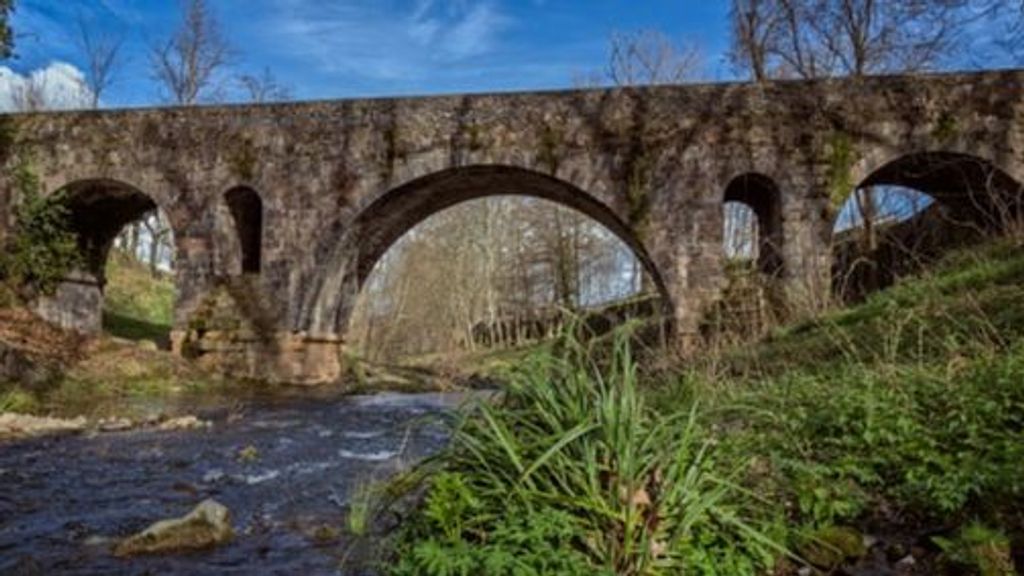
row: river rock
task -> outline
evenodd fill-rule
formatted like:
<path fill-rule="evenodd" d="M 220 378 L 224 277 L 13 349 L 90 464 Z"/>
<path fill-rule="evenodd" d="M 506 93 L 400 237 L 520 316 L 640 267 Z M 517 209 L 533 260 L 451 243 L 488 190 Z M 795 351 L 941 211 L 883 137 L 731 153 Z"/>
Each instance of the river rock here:
<path fill-rule="evenodd" d="M 98 427 L 101 431 L 108 432 L 124 431 L 132 428 L 135 424 L 131 420 L 125 417 L 113 417 L 101 419 L 98 423 Z"/>
<path fill-rule="evenodd" d="M 184 430 L 192 430 L 206 428 L 212 426 L 209 422 L 198 419 L 196 416 L 189 415 L 170 419 L 160 424 L 158 429 L 163 431 Z"/>
<path fill-rule="evenodd" d="M 11 438 L 16 438 L 58 433 L 80 432 L 85 428 L 87 423 L 85 417 L 80 417 L 73 419 L 65 419 L 35 416 L 13 413 L 1 413 L 0 418 L 0 439 Z"/>
<path fill-rule="evenodd" d="M 114 555 L 124 557 L 145 554 L 159 554 L 208 549 L 229 542 L 234 536 L 229 510 L 223 505 L 211 499 L 206 499 L 184 517 L 159 521 L 137 534 L 123 540 L 114 548 Z"/>

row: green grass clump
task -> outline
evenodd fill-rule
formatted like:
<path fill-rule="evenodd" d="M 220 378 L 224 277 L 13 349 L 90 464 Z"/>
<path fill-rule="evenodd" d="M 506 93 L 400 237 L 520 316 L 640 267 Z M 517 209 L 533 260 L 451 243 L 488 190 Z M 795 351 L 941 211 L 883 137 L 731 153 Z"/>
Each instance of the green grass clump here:
<path fill-rule="evenodd" d="M 172 325 L 175 290 L 172 278 L 161 275 L 154 276 L 148 267 L 123 254 L 113 253 L 106 267 L 107 283 L 105 290 L 104 313 L 104 330 L 114 336 L 132 340 L 150 340 L 161 344 L 165 343 Z"/>
<path fill-rule="evenodd" d="M 450 449 L 427 464 L 436 470 L 423 505 L 400 536 L 395 552 L 400 561 L 393 574 L 607 574 L 634 575 L 677 573 L 685 569 L 694 574 L 753 574 L 770 566 L 781 550 L 755 526 L 762 522 L 759 505 L 718 471 L 710 438 L 700 425 L 695 406 L 666 415 L 648 407 L 639 391 L 637 370 L 624 336 L 604 362 L 581 345 L 563 341 L 556 352 L 535 354 L 508 375 L 508 386 L 499 402 L 477 404 L 455 429 Z"/>
<path fill-rule="evenodd" d="M 36 412 L 39 408 L 39 403 L 34 395 L 18 388 L 13 388 L 0 393 L 0 413 L 9 412 L 29 414 Z"/>

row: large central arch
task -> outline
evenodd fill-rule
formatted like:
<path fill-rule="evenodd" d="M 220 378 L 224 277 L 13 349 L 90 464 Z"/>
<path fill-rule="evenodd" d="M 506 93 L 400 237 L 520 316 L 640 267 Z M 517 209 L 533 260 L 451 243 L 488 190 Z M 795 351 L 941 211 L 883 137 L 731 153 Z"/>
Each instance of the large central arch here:
<path fill-rule="evenodd" d="M 606 204 L 570 183 L 535 171 L 502 165 L 474 165 L 442 170 L 401 185 L 378 197 L 358 213 L 347 228 L 322 240 L 316 253 L 324 256 L 317 264 L 318 272 L 305 289 L 297 322 L 299 330 L 311 335 L 340 335 L 345 333 L 356 297 L 377 262 L 402 235 L 430 216 L 462 202 L 490 196 L 530 196 L 545 199 L 577 210 L 605 227 L 629 246 L 652 280 L 666 309 L 671 309 L 670 297 L 661 274 L 636 233 Z"/>

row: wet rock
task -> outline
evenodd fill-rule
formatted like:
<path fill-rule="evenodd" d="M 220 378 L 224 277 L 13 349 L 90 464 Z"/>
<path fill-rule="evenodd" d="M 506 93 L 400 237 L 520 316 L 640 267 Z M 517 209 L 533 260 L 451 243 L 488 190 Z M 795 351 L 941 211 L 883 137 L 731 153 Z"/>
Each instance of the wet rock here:
<path fill-rule="evenodd" d="M 12 413 L 1 413 L 0 418 L 0 439 L 21 438 L 48 434 L 80 432 L 85 428 L 87 423 L 85 417 L 80 417 L 73 419 L 65 419 L 35 416 Z"/>
<path fill-rule="evenodd" d="M 113 539 L 105 536 L 97 535 L 92 535 L 85 538 L 82 542 L 83 546 L 95 548 L 96 547 L 100 547 L 107 546 L 113 543 Z"/>
<path fill-rule="evenodd" d="M 114 549 L 115 556 L 125 557 L 146 554 L 160 554 L 207 549 L 229 542 L 234 536 L 229 509 L 211 498 L 202 502 L 186 516 L 157 522 L 141 532 L 121 541 Z"/>
<path fill-rule="evenodd" d="M 908 568 L 912 567 L 917 564 L 916 558 L 912 555 L 908 555 L 896 562 L 896 568 Z"/>
<path fill-rule="evenodd" d="M 159 425 L 158 429 L 162 431 L 189 430 L 204 429 L 210 427 L 211 423 L 207 421 L 200 420 L 196 416 L 188 415 L 167 420 Z"/>
<path fill-rule="evenodd" d="M 838 526 L 829 526 L 812 533 L 798 549 L 799 554 L 810 563 L 821 568 L 831 569 L 836 567 L 848 559 L 859 558 L 865 555 L 866 551 L 863 536 L 856 530 L 851 528 Z"/>

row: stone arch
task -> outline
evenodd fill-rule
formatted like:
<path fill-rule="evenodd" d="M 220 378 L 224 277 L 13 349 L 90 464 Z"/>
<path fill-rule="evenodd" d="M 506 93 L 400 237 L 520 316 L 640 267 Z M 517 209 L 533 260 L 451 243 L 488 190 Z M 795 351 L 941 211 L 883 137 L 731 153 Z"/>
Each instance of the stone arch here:
<path fill-rule="evenodd" d="M 737 202 L 747 206 L 755 216 L 757 224 L 757 266 L 759 271 L 769 276 L 777 276 L 782 273 L 783 261 L 782 257 L 784 240 L 782 214 L 782 195 L 774 180 L 761 173 L 752 172 L 739 175 L 732 179 L 726 187 L 722 200 L 723 209 L 726 203 Z"/>
<path fill-rule="evenodd" d="M 886 162 L 869 173 L 858 185 L 857 189 L 880 186 L 897 186 L 909 188 L 925 193 L 941 204 L 947 206 L 972 223 L 985 228 L 999 228 L 1005 223 L 1004 218 L 1018 216 L 1024 199 L 1024 187 L 1005 171 L 988 160 L 978 156 L 958 152 L 928 151 L 902 155 Z"/>
<path fill-rule="evenodd" d="M 264 216 L 263 203 L 259 194 L 251 188 L 244 186 L 238 186 L 227 191 L 224 195 L 224 200 L 231 218 L 240 254 L 240 269 L 243 274 L 257 274 L 261 272 L 262 264 L 263 220 Z"/>
<path fill-rule="evenodd" d="M 531 196 L 551 201 L 579 211 L 602 225 L 628 245 L 653 281 L 666 310 L 672 310 L 670 296 L 662 277 L 639 237 L 606 203 L 565 181 L 533 170 L 503 165 L 473 165 L 446 169 L 413 180 L 383 193 L 352 218 L 340 234 L 329 234 L 321 240 L 315 252 L 320 263 L 314 276 L 303 291 L 302 306 L 295 321 L 297 329 L 312 336 L 339 334 L 345 331 L 355 298 L 375 265 L 391 245 L 410 229 L 432 215 L 465 201 L 491 196 Z"/>
<path fill-rule="evenodd" d="M 872 154 L 875 166 L 857 166 L 856 175 L 861 178 L 845 200 L 847 204 L 836 210 L 831 228 L 833 292 L 845 299 L 859 300 L 871 292 L 890 285 L 900 276 L 910 273 L 950 248 L 974 241 L 984 233 L 1001 232 L 1010 226 L 1020 226 L 1024 201 L 1024 187 L 1007 172 L 989 160 L 973 154 L 944 151 L 917 151 L 878 161 L 879 153 Z M 870 231 L 862 222 L 870 221 L 861 214 L 867 207 L 875 213 Z M 883 195 L 860 196 L 862 190 L 883 190 Z"/>
<path fill-rule="evenodd" d="M 105 267 L 115 239 L 123 228 L 151 211 L 163 208 L 154 198 L 137 187 L 124 181 L 106 178 L 89 178 L 72 181 L 51 194 L 59 197 L 66 210 L 71 229 L 77 236 L 83 259 L 82 269 L 74 271 L 61 285 L 54 296 L 41 299 L 37 309 L 44 317 L 64 327 L 87 333 L 98 333 L 102 328 L 102 315 L 106 280 Z M 168 218 L 175 244 L 174 253 L 178 253 L 179 229 L 169 213 Z"/>

